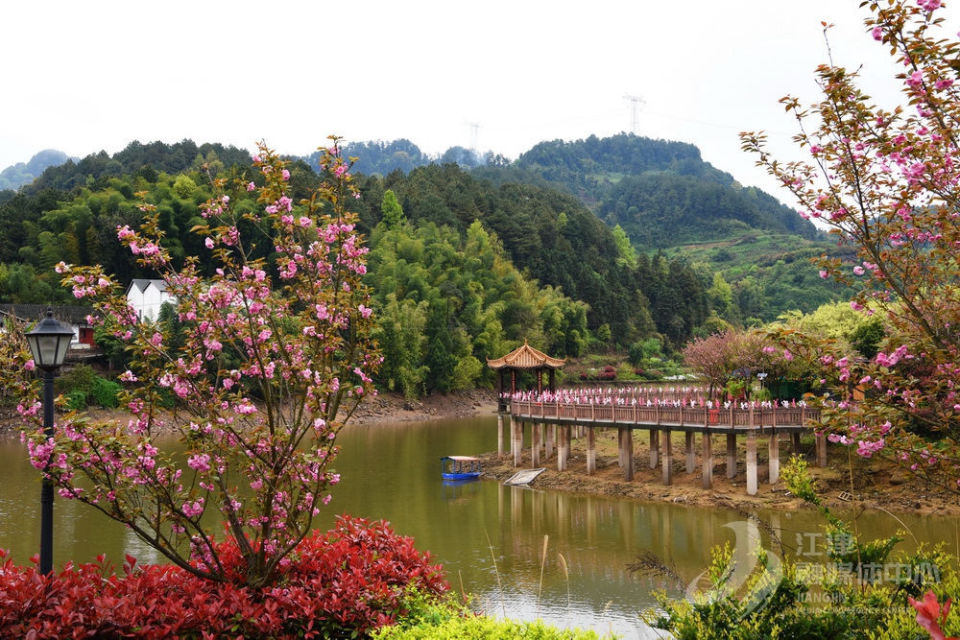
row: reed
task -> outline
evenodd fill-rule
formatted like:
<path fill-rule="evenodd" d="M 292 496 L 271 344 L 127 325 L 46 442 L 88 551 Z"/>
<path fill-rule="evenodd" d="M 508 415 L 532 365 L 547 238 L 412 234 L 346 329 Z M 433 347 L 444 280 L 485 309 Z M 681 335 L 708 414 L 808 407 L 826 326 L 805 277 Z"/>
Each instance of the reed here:
<path fill-rule="evenodd" d="M 548 548 L 549 535 L 545 533 L 544 538 L 541 560 L 540 575 L 537 598 L 536 611 L 536 617 L 539 618 L 539 609 L 541 598 L 544 574 L 546 560 Z"/>
<path fill-rule="evenodd" d="M 501 578 L 497 564 L 494 548 L 488 532 L 484 529 L 485 536 L 487 539 L 489 552 L 490 550 L 494 570 L 497 581 L 498 589 L 500 596 L 502 613 L 504 618 L 506 618 L 505 598 L 504 595 Z"/>
<path fill-rule="evenodd" d="M 570 587 L 569 572 L 567 563 L 563 554 L 558 552 L 558 557 L 562 567 L 564 575 L 567 588 L 568 604 L 568 610 L 571 606 L 571 596 Z"/>

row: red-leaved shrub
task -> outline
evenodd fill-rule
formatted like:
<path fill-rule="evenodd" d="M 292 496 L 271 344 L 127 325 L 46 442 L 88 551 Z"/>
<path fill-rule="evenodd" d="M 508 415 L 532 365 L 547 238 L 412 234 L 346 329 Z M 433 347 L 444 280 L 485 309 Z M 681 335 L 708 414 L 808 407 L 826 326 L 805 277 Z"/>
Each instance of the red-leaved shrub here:
<path fill-rule="evenodd" d="M 35 567 L 16 567 L 5 551 L 0 551 L 0 638 L 60 639 L 65 638 L 227 638 L 264 639 L 360 637 L 404 614 L 404 592 L 413 587 L 422 593 L 439 595 L 448 589 L 440 566 L 429 564 L 429 554 L 416 551 L 411 538 L 395 535 L 387 524 L 341 515 L 334 528 L 324 534 L 316 533 L 303 540 L 285 564 L 278 582 L 259 591 L 248 587 L 202 580 L 172 565 L 139 565 L 128 555 L 121 576 L 114 573 L 101 555 L 92 563 L 66 567 L 59 575 L 42 576 Z M 235 540 L 229 539 L 221 544 L 221 554 L 235 578 L 242 567 Z"/>

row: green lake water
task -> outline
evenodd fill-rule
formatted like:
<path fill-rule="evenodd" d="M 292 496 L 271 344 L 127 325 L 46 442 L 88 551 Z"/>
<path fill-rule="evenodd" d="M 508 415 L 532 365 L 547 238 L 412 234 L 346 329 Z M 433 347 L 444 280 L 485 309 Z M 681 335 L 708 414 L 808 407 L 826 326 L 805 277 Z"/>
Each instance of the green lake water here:
<path fill-rule="evenodd" d="M 654 605 L 652 590 L 665 589 L 680 597 L 684 587 L 708 566 L 710 547 L 726 542 L 743 547 L 743 513 L 670 504 L 654 504 L 502 486 L 495 481 L 478 481 L 451 487 L 440 482 L 440 456 L 471 455 L 496 449 L 496 418 L 481 418 L 349 427 L 340 435 L 341 454 L 334 466 L 343 476 L 317 526 L 327 528 L 339 512 L 389 521 L 398 533 L 415 537 L 417 548 L 426 549 L 445 567 L 451 586 L 475 595 L 474 605 L 492 615 L 531 619 L 539 617 L 559 625 L 617 632 L 626 638 L 659 637 L 640 621 L 638 614 Z M 25 448 L 16 438 L 0 439 L 0 547 L 9 550 L 17 563 L 25 563 L 39 548 L 39 476 L 26 459 Z M 143 563 L 160 562 L 160 557 L 119 524 L 113 523 L 92 509 L 57 497 L 55 503 L 55 567 L 69 560 L 85 562 L 104 552 L 118 566 L 127 552 Z M 858 520 L 859 529 L 873 536 L 889 535 L 906 526 L 913 533 L 900 548 L 908 550 L 918 542 L 944 542 L 952 552 L 960 545 L 960 519 L 898 515 L 900 522 L 886 513 L 867 513 Z M 822 533 L 822 522 L 813 511 L 763 511 L 755 514 L 779 533 L 783 546 L 811 561 L 819 560 L 812 545 Z M 630 574 L 625 566 L 646 552 L 654 554 L 679 574 L 680 586 L 664 578 Z M 775 548 L 764 533 L 764 546 Z M 546 562 L 541 562 L 546 537 Z"/>

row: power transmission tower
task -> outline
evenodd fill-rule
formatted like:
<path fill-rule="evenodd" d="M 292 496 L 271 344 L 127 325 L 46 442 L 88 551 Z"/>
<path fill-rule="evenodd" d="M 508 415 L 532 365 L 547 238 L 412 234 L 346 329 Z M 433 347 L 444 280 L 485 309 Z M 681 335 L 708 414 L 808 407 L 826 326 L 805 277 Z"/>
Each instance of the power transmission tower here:
<path fill-rule="evenodd" d="M 480 126 L 480 123 L 474 122 L 468 122 L 464 123 L 471 129 L 471 150 L 472 150 L 479 155 L 478 142 L 478 134 Z"/>
<path fill-rule="evenodd" d="M 633 133 L 637 133 L 638 123 L 638 114 L 639 110 L 646 102 L 642 97 L 628 94 L 623 96 L 623 98 L 631 103 L 631 127 L 630 131 Z"/>

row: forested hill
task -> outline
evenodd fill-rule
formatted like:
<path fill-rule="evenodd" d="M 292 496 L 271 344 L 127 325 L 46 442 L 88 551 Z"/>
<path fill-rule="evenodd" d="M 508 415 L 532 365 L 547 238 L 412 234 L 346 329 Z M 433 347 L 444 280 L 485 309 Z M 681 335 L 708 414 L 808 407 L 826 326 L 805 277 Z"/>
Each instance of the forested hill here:
<path fill-rule="evenodd" d="M 451 161 L 438 166 L 409 141 L 354 143 L 345 152 L 360 157 L 354 169 L 368 193 L 359 204 L 367 233 L 378 223 L 380 200 L 386 189 L 395 189 L 411 222 L 450 226 L 462 235 L 475 219 L 497 235 L 512 263 L 543 284 L 561 288 L 565 294 L 588 303 L 591 330 L 607 325 L 614 341 L 623 345 L 654 330 L 677 345 L 710 316 L 711 306 L 704 303 L 704 287 L 719 318 L 737 324 L 771 320 L 788 309 L 810 310 L 837 297 L 836 287 L 819 279 L 808 258 L 821 253 L 827 245 L 805 238 L 816 231 L 793 212 L 758 190 L 741 188 L 726 174 L 703 162 L 696 147 L 681 143 L 650 140 L 627 134 L 603 139 L 540 143 L 514 164 L 492 154 L 480 159 L 464 148 L 452 147 L 440 158 Z M 50 168 L 19 194 L 0 190 L 0 263 L 22 263 L 5 275 L 0 265 L 0 298 L 15 290 L 28 295 L 21 285 L 32 280 L 24 269 L 46 270 L 51 257 L 69 248 L 79 254 L 115 259 L 112 249 L 103 245 L 118 214 L 133 215 L 132 192 L 151 185 L 172 184 L 180 174 L 201 187 L 210 176 L 249 165 L 249 152 L 234 147 L 185 141 L 174 144 L 134 142 L 113 157 L 103 152 Z M 184 249 L 194 241 L 185 234 L 194 205 L 180 196 L 167 203 Z M 315 177 L 306 159 L 293 159 L 293 186 L 302 193 Z M 65 205 L 86 189 L 93 197 L 64 216 Z M 56 280 L 49 277 L 31 291 L 40 296 Z M 113 217 L 104 227 L 99 217 L 108 210 Z M 71 223 L 85 237 L 71 238 Z M 95 236 L 99 239 L 88 252 L 86 243 Z M 165 199 L 168 188 L 156 187 Z"/>
<path fill-rule="evenodd" d="M 811 240 L 819 235 L 815 227 L 768 194 L 755 188 L 743 188 L 728 174 L 703 161 L 698 148 L 690 144 L 645 138 L 630 134 L 621 134 L 606 138 L 591 137 L 573 142 L 556 141 L 539 143 L 515 162 L 516 167 L 562 185 L 591 205 L 599 217 L 611 226 L 620 225 L 638 248 L 644 250 L 659 249 L 701 240 L 736 237 L 752 229 L 798 235 Z"/>
<path fill-rule="evenodd" d="M 580 348 L 595 337 L 602 345 L 623 346 L 655 335 L 678 348 L 710 317 L 710 274 L 697 272 L 684 261 L 637 255 L 576 198 L 561 191 L 523 184 L 496 185 L 476 178 L 455 164 L 419 167 L 406 174 L 397 171 L 385 177 L 356 174 L 362 197 L 354 203 L 370 238 L 383 217 L 383 200 L 388 189 L 393 189 L 408 221 L 410 238 L 396 237 L 398 248 L 391 253 L 410 270 L 413 255 L 426 275 L 410 285 L 415 291 L 441 291 L 451 304 L 441 319 L 424 311 L 434 322 L 457 326 L 461 309 L 481 285 L 461 282 L 443 269 L 423 266 L 442 262 L 437 251 L 453 253 L 465 250 L 468 230 L 478 221 L 522 277 L 521 292 L 551 286 L 550 301 L 563 295 L 586 304 L 572 316 L 558 310 L 570 308 L 552 303 L 549 313 L 510 288 L 502 290 L 507 299 L 491 301 L 504 327 L 569 326 L 580 313 L 585 324 L 578 329 Z M 173 256 L 203 255 L 202 243 L 190 230 L 198 221 L 198 205 L 210 196 L 210 175 L 240 175 L 250 163 L 247 154 L 233 148 L 185 143 L 134 145 L 112 157 L 100 154 L 48 170 L 41 179 L 0 206 L 0 302 L 46 302 L 65 298 L 52 267 L 61 260 L 76 264 L 98 263 L 124 279 L 146 276 L 114 238 L 117 225 L 137 225 L 141 219 L 136 192 L 143 192 L 156 207 Z M 303 198 L 318 178 L 303 160 L 291 163 L 291 185 L 295 199 Z M 407 248 L 419 243 L 432 249 L 407 255 Z M 565 315 L 566 319 L 547 322 L 542 313 Z M 570 331 L 555 329 L 554 342 Z M 505 334 L 515 339 L 520 331 Z M 557 347 L 565 352 L 573 346 Z"/>
<path fill-rule="evenodd" d="M 525 184 L 508 183 L 498 186 L 476 178 L 456 165 L 420 167 L 405 175 L 397 172 L 384 177 L 371 176 L 361 179 L 363 197 L 358 203 L 365 228 L 371 228 L 379 222 L 382 194 L 388 189 L 394 191 L 408 219 L 417 224 L 431 223 L 451 227 L 462 234 L 475 220 L 496 234 L 511 262 L 542 284 L 561 288 L 566 295 L 589 304 L 589 327 L 595 330 L 606 324 L 615 342 L 622 345 L 658 332 L 677 345 L 687 339 L 711 314 L 706 291 L 712 284 L 711 274 L 696 272 L 685 260 L 668 260 L 661 256 L 638 256 L 575 197 L 558 191 Z"/>
<path fill-rule="evenodd" d="M 159 141 L 144 144 L 137 141 L 132 142 L 125 149 L 110 156 L 104 151 L 89 155 L 78 161 L 70 159 L 61 164 L 47 168 L 37 179 L 22 189 L 27 194 L 35 194 L 45 189 L 68 191 L 77 187 L 90 186 L 99 180 L 143 173 L 147 178 L 155 177 L 156 172 L 175 174 L 190 170 L 199 170 L 207 163 L 215 171 L 235 165 L 248 165 L 250 160 L 250 153 L 246 150 L 214 143 L 197 144 L 190 140 L 185 140 L 170 145 Z"/>
<path fill-rule="evenodd" d="M 37 153 L 27 162 L 21 162 L 3 169 L 0 173 L 0 190 L 17 190 L 22 186 L 31 183 L 49 167 L 63 164 L 69 160 L 67 154 L 59 150 L 47 149 Z"/>

